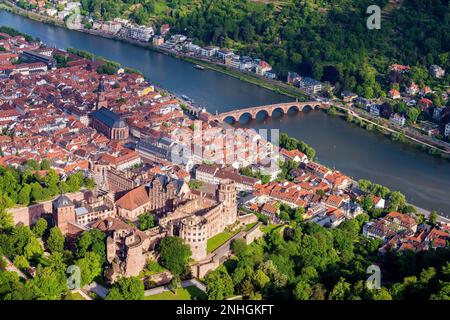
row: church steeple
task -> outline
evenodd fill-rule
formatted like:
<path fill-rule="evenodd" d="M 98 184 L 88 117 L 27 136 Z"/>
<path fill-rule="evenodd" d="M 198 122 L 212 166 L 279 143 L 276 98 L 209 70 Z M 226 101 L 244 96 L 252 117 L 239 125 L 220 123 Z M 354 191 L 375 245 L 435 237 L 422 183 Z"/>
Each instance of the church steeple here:
<path fill-rule="evenodd" d="M 97 91 L 97 97 L 96 110 L 98 110 L 103 107 L 107 107 L 107 103 L 105 91 L 105 78 L 106 77 L 102 76 L 99 83 Z"/>

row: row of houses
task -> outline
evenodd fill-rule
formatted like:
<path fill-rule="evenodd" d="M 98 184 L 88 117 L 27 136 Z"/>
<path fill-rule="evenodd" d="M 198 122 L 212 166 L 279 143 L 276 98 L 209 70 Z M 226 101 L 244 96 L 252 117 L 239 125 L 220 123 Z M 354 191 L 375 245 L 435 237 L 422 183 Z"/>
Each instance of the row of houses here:
<path fill-rule="evenodd" d="M 159 36 L 153 38 L 153 44 L 164 49 L 169 50 L 186 53 L 190 55 L 218 61 L 227 66 L 238 69 L 242 71 L 253 72 L 260 76 L 263 76 L 272 79 L 276 79 L 277 75 L 275 71 L 272 70 L 272 66 L 264 60 L 253 58 L 249 56 L 242 56 L 238 55 L 232 50 L 215 46 L 210 46 L 202 47 L 193 43 L 186 36 L 179 34 L 174 34 L 166 42 L 163 37 Z"/>

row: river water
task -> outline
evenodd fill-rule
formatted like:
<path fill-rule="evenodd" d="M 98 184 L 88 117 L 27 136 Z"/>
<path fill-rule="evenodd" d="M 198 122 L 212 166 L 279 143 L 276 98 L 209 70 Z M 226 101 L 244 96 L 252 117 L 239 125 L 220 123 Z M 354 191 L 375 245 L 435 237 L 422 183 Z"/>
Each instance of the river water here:
<path fill-rule="evenodd" d="M 365 178 L 388 187 L 403 192 L 411 203 L 430 210 L 436 209 L 448 215 L 450 211 L 450 162 L 431 156 L 412 147 L 393 142 L 388 138 L 376 132 L 370 132 L 348 123 L 340 118 L 331 117 L 320 111 L 311 112 L 240 123 L 236 126 L 258 128 L 278 129 L 311 145 L 317 152 L 317 161 L 341 171 L 355 179 Z M 253 106 L 292 101 L 290 98 L 211 70 L 199 71 L 187 62 L 131 44 L 86 34 L 38 22 L 0 10 L 0 25 L 5 25 L 39 38 L 49 46 L 55 46 L 61 48 L 73 47 L 85 50 L 112 60 L 118 61 L 124 66 L 139 69 L 153 83 L 179 95 L 185 94 L 194 100 L 196 104 L 203 104 L 212 113 Z"/>

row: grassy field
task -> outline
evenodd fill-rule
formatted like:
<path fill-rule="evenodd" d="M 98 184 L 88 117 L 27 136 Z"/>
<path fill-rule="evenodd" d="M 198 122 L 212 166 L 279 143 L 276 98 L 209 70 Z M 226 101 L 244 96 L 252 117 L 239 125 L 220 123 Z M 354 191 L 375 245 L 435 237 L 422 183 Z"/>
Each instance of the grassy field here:
<path fill-rule="evenodd" d="M 208 254 L 215 250 L 216 249 L 225 242 L 233 236 L 236 234 L 234 233 L 226 232 L 222 232 L 211 238 L 207 240 L 207 252 Z"/>
<path fill-rule="evenodd" d="M 262 226 L 261 229 L 261 231 L 265 233 L 269 233 L 271 230 L 281 227 L 280 225 L 271 224 L 267 226 Z"/>
<path fill-rule="evenodd" d="M 206 294 L 195 286 L 189 286 L 191 287 L 181 288 L 177 289 L 175 294 L 170 291 L 166 291 L 162 293 L 145 297 L 145 300 L 201 300 L 206 300 Z"/>
<path fill-rule="evenodd" d="M 256 222 L 254 223 L 253 223 L 246 225 L 244 230 L 247 231 L 248 231 L 252 228 L 258 223 Z"/>

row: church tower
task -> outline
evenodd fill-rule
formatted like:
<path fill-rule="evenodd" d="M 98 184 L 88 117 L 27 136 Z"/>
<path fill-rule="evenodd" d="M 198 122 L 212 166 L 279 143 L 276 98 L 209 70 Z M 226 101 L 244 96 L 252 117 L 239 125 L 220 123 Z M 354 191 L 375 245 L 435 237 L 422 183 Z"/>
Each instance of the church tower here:
<path fill-rule="evenodd" d="M 218 200 L 221 204 L 222 202 L 223 210 L 221 219 L 222 229 L 228 226 L 235 223 L 237 219 L 237 196 L 236 187 L 234 182 L 230 180 L 226 180 L 219 184 L 218 196 Z"/>
<path fill-rule="evenodd" d="M 76 221 L 75 205 L 68 197 L 63 194 L 53 201 L 52 205 L 52 209 L 53 217 L 56 226 L 61 230 L 63 234 L 67 234 L 69 231 L 69 223 L 75 223 Z"/>
<path fill-rule="evenodd" d="M 96 110 L 98 110 L 102 108 L 103 107 L 107 108 L 107 103 L 105 91 L 105 82 L 104 84 L 105 79 L 103 76 L 100 80 L 97 92 L 97 97 Z"/>

